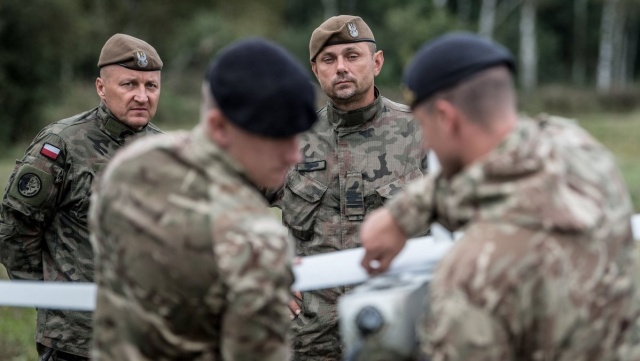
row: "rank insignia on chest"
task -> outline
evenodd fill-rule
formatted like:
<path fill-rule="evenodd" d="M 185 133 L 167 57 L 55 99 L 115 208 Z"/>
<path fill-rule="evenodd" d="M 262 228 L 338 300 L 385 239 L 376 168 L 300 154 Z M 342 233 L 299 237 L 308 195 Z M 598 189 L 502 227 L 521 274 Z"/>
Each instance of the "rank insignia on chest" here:
<path fill-rule="evenodd" d="M 40 152 L 40 154 L 44 155 L 44 156 L 53 160 L 56 160 L 60 152 L 60 148 L 58 148 L 48 143 L 45 143 L 42 148 Z"/>
<path fill-rule="evenodd" d="M 326 169 L 326 163 L 325 159 L 320 161 L 312 161 L 300 163 L 299 162 L 296 166 L 296 170 L 299 171 L 303 172 L 312 171 L 322 170 Z"/>

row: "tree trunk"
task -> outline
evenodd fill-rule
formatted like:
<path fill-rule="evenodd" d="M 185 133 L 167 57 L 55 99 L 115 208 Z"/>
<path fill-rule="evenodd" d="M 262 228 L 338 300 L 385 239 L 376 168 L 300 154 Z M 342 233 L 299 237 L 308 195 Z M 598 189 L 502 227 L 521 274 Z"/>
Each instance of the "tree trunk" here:
<path fill-rule="evenodd" d="M 457 0 L 457 13 L 458 21 L 462 23 L 467 23 L 471 21 L 471 1 L 469 0 Z"/>
<path fill-rule="evenodd" d="M 478 34 L 488 38 L 492 38 L 495 24 L 496 0 L 482 0 L 482 3 L 480 11 L 479 27 Z"/>
<path fill-rule="evenodd" d="M 520 79 L 523 89 L 527 92 L 534 90 L 537 85 L 537 57 L 536 34 L 536 0 L 524 0 L 521 7 L 520 28 L 520 62 L 521 64 Z"/>
<path fill-rule="evenodd" d="M 615 30 L 614 32 L 616 17 L 616 9 L 619 0 L 604 0 L 600 30 L 600 39 L 598 63 L 597 70 L 596 89 L 600 92 L 607 92 L 611 90 L 612 82 L 614 36 Z"/>
<path fill-rule="evenodd" d="M 639 12 L 637 8 L 633 8 L 629 16 L 628 40 L 628 62 L 626 78 L 631 82 L 633 82 L 635 78 L 635 67 L 637 58 L 638 46 L 638 42 L 639 38 L 638 33 L 640 31 L 638 18 Z"/>
<path fill-rule="evenodd" d="M 574 0 L 574 13 L 573 34 L 572 38 L 573 48 L 572 80 L 575 85 L 583 86 L 586 84 L 586 35 L 588 29 L 587 16 L 587 8 L 588 0 Z"/>
<path fill-rule="evenodd" d="M 443 8 L 447 5 L 448 0 L 432 0 L 435 7 L 438 8 L 442 9 Z"/>
<path fill-rule="evenodd" d="M 624 86 L 626 82 L 625 78 L 626 76 L 628 53 L 628 48 L 627 44 L 628 38 L 625 33 L 627 21 L 626 13 L 624 7 L 624 3 L 621 3 L 616 10 L 615 24 L 613 30 L 613 61 L 612 78 L 611 87 L 617 87 Z"/>
<path fill-rule="evenodd" d="M 496 7 L 496 14 L 494 22 L 494 28 L 500 27 L 504 23 L 508 20 L 509 17 L 515 13 L 515 10 L 519 8 L 524 0 L 504 0 L 499 3 Z"/>

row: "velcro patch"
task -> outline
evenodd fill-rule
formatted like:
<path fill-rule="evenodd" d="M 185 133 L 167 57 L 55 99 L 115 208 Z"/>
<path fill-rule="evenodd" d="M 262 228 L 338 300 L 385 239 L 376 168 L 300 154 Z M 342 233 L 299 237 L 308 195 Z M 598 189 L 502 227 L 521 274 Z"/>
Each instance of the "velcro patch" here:
<path fill-rule="evenodd" d="M 42 186 L 42 182 L 39 176 L 33 173 L 25 173 L 19 178 L 17 188 L 20 194 L 25 197 L 30 198 L 36 195 L 40 192 Z"/>
<path fill-rule="evenodd" d="M 24 164 L 20 169 L 16 175 L 9 191 L 9 195 L 29 205 L 35 206 L 39 206 L 43 204 L 51 193 L 51 189 L 54 184 L 54 176 L 29 164 Z"/>
<path fill-rule="evenodd" d="M 296 166 L 296 170 L 299 171 L 305 172 L 306 171 L 313 171 L 322 170 L 326 169 L 326 163 L 325 159 L 320 161 L 313 161 L 309 162 L 299 163 Z"/>
<path fill-rule="evenodd" d="M 364 205 L 364 187 L 362 173 L 348 173 L 346 179 L 345 196 L 346 202 L 345 207 L 346 205 L 345 213 L 348 219 L 354 221 L 363 220 L 365 212 Z"/>
<path fill-rule="evenodd" d="M 40 154 L 44 155 L 44 156 L 53 160 L 56 160 L 60 152 L 60 148 L 54 146 L 48 143 L 44 143 L 43 147 L 41 149 Z"/>

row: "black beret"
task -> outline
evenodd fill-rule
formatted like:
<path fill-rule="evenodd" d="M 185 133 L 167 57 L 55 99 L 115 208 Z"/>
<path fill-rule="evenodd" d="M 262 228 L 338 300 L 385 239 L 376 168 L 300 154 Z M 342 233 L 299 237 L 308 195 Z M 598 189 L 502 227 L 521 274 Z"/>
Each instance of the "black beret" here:
<path fill-rule="evenodd" d="M 307 71 L 281 46 L 261 38 L 253 38 L 234 43 L 226 47 L 212 60 L 206 76 L 214 99 L 224 115 L 237 126 L 251 133 L 274 138 L 284 138 L 309 130 L 318 118 L 315 109 L 315 89 Z"/>
<path fill-rule="evenodd" d="M 487 68 L 499 65 L 505 65 L 515 74 L 515 63 L 511 52 L 501 45 L 472 33 L 456 32 L 441 36 L 423 45 L 405 71 L 402 81 L 408 90 L 406 102 L 412 107 L 433 95 L 437 92 L 451 88 L 475 74 Z"/>

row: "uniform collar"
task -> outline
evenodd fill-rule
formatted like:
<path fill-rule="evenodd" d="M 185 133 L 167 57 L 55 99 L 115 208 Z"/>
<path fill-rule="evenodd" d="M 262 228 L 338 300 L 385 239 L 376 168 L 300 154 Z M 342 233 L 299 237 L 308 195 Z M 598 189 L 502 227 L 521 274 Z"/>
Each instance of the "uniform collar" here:
<path fill-rule="evenodd" d="M 333 103 L 330 103 L 328 107 L 328 121 L 333 125 L 336 130 L 343 131 L 355 130 L 375 117 L 382 108 L 382 103 L 379 91 L 375 86 L 374 88 L 375 99 L 371 104 L 359 109 L 348 111 L 342 111 L 336 108 Z"/>
<path fill-rule="evenodd" d="M 552 137 L 557 135 L 543 131 L 547 124 L 523 117 L 497 147 L 449 179 L 440 176 L 437 181 L 436 201 L 438 213 L 446 215 L 455 229 L 474 218 L 519 222 L 523 222 L 530 227 L 544 221 L 540 226 L 542 228 L 554 225 L 571 216 L 570 208 L 563 208 L 567 202 L 558 201 L 570 187 L 563 188 L 566 176 L 562 173 L 566 166 L 564 156 L 555 154 Z"/>
<path fill-rule="evenodd" d="M 202 125 L 198 125 L 191 131 L 192 145 L 190 150 L 192 159 L 204 169 L 211 178 L 215 177 L 218 173 L 219 165 L 222 164 L 224 168 L 226 168 L 237 174 L 242 178 L 246 178 L 246 173 L 243 167 L 236 161 L 224 150 L 208 137 L 204 128 Z"/>
<path fill-rule="evenodd" d="M 98 108 L 98 117 L 100 121 L 100 128 L 112 138 L 121 144 L 129 137 L 138 133 L 145 131 L 147 126 L 143 127 L 142 129 L 137 131 L 131 128 L 120 121 L 116 118 L 103 102 L 101 102 Z"/>

